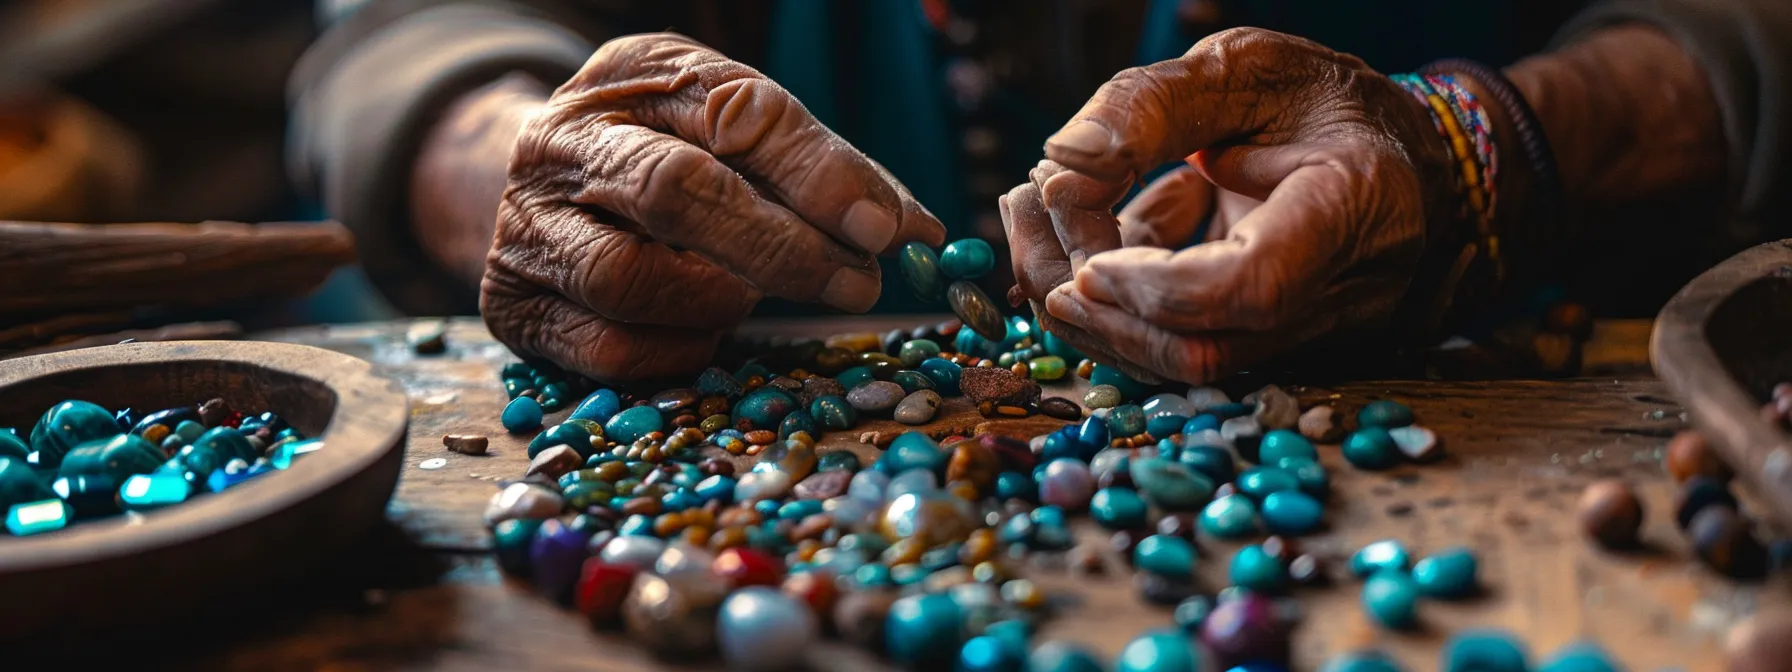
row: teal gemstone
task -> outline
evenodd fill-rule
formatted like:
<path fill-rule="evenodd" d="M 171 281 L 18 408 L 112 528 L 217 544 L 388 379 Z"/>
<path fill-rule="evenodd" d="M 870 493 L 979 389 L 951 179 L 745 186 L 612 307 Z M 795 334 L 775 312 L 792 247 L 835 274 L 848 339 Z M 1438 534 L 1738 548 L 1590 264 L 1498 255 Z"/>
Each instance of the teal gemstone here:
<path fill-rule="evenodd" d="M 9 507 L 16 504 L 52 498 L 56 495 L 44 482 L 33 468 L 25 460 L 0 457 L 0 507 Z"/>
<path fill-rule="evenodd" d="M 119 502 L 124 509 L 130 511 L 142 511 L 155 509 L 183 502 L 189 497 L 192 491 L 192 485 L 185 479 L 178 475 L 161 472 L 152 474 L 132 476 L 125 481 L 118 494 Z"/>
<path fill-rule="evenodd" d="M 1136 528 L 1145 525 L 1147 514 L 1147 504 L 1133 489 L 1109 487 L 1097 491 L 1091 499 L 1089 505 L 1091 514 L 1098 524 L 1113 530 Z"/>
<path fill-rule="evenodd" d="M 1260 500 L 1272 493 L 1284 491 L 1296 491 L 1300 489 L 1300 483 L 1297 477 L 1285 470 L 1274 467 L 1256 467 L 1247 470 L 1238 477 L 1236 484 L 1240 492 Z"/>
<path fill-rule="evenodd" d="M 1404 572 L 1410 567 L 1411 557 L 1407 549 L 1397 540 L 1387 539 L 1370 543 L 1352 555 L 1349 562 L 1349 568 L 1352 574 L 1359 578 L 1367 577 L 1381 570 Z"/>
<path fill-rule="evenodd" d="M 605 388 L 596 390 L 585 398 L 572 412 L 568 417 L 569 420 L 577 419 L 588 420 L 599 423 L 604 423 L 621 410 L 621 398 L 615 391 Z"/>
<path fill-rule="evenodd" d="M 1180 463 L 1160 458 L 1132 459 L 1127 468 L 1136 488 L 1149 502 L 1169 511 L 1194 511 L 1205 505 L 1212 497 L 1215 486 L 1209 478 Z"/>
<path fill-rule="evenodd" d="M 1323 507 L 1319 501 L 1297 490 L 1273 492 L 1266 496 L 1262 502 L 1261 511 L 1266 528 L 1273 534 L 1292 535 L 1304 535 L 1317 530 L 1323 520 Z"/>
<path fill-rule="evenodd" d="M 509 362 L 502 367 L 500 375 L 504 378 L 531 378 L 534 374 L 534 368 L 523 362 Z"/>
<path fill-rule="evenodd" d="M 915 369 L 928 359 L 938 357 L 941 352 L 941 347 L 937 342 L 929 339 L 915 339 L 904 342 L 898 351 L 898 357 L 905 369 Z"/>
<path fill-rule="evenodd" d="M 227 427 L 217 427 L 207 431 L 196 439 L 192 441 L 192 445 L 209 447 L 215 450 L 227 460 L 238 459 L 251 462 L 262 456 L 240 431 Z"/>
<path fill-rule="evenodd" d="M 1537 672 L 1618 672 L 1624 668 L 1598 645 L 1589 641 L 1580 641 L 1571 643 L 1557 650 L 1552 656 L 1537 667 Z"/>
<path fill-rule="evenodd" d="M 835 431 L 850 429 L 857 421 L 857 412 L 846 399 L 838 395 L 825 395 L 816 398 L 811 402 L 809 412 L 816 425 L 822 429 Z"/>
<path fill-rule="evenodd" d="M 1016 647 L 1007 642 L 992 636 L 982 635 L 970 639 L 961 647 L 956 672 L 1024 672 L 1025 658 L 1025 647 Z"/>
<path fill-rule="evenodd" d="M 1098 363 L 1094 365 L 1090 380 L 1091 385 L 1110 385 L 1119 390 L 1123 400 L 1132 400 L 1141 399 L 1148 396 L 1150 387 L 1131 378 L 1112 367 L 1104 364 Z"/>
<path fill-rule="evenodd" d="M 943 299 L 947 280 L 941 269 L 940 260 L 933 250 L 924 244 L 917 242 L 908 242 L 899 251 L 899 266 L 908 288 L 916 297 L 929 302 L 937 302 Z"/>
<path fill-rule="evenodd" d="M 70 400 L 56 405 L 44 413 L 32 430 L 30 438 L 30 447 L 37 455 L 37 466 L 48 468 L 58 467 L 65 454 L 74 447 L 86 442 L 109 438 L 122 432 L 111 413 L 102 407 L 88 402 Z"/>
<path fill-rule="evenodd" d="M 1322 501 L 1329 495 L 1330 487 L 1329 475 L 1321 464 L 1311 459 L 1304 458 L 1288 457 L 1275 462 L 1273 466 L 1293 474 L 1300 484 L 1300 491 Z"/>
<path fill-rule="evenodd" d="M 1201 655 L 1195 646 L 1195 642 L 1185 633 L 1174 630 L 1160 630 L 1146 633 L 1128 643 L 1121 652 L 1115 663 L 1115 672 L 1200 672 L 1203 668 Z"/>
<path fill-rule="evenodd" d="M 94 517 L 112 514 L 118 511 L 116 495 L 122 480 L 105 475 L 84 475 L 58 478 L 50 486 L 55 495 L 71 505 L 77 517 Z"/>
<path fill-rule="evenodd" d="M 1373 470 L 1385 469 L 1398 463 L 1401 455 L 1393 439 L 1386 429 L 1378 426 L 1367 426 L 1351 434 L 1342 445 L 1341 451 L 1346 460 L 1360 469 Z"/>
<path fill-rule="evenodd" d="M 190 420 L 183 420 L 174 429 L 173 433 L 180 436 L 186 444 L 190 444 L 194 442 L 207 431 L 205 426 L 198 422 Z M 276 434 L 275 441 L 285 437 Z"/>
<path fill-rule="evenodd" d="M 501 413 L 501 424 L 508 431 L 512 433 L 523 433 L 533 431 L 540 427 L 544 416 L 544 412 L 539 402 L 532 398 L 526 397 L 519 397 L 508 403 Z"/>
<path fill-rule="evenodd" d="M 1256 519 L 1257 512 L 1255 503 L 1245 495 L 1233 494 L 1216 499 L 1204 508 L 1198 524 L 1203 531 L 1212 536 L 1224 539 L 1239 539 L 1255 534 L 1258 530 Z"/>
<path fill-rule="evenodd" d="M 1311 441 L 1296 432 L 1284 429 L 1276 429 L 1268 432 L 1261 438 L 1259 463 L 1273 465 L 1283 458 L 1291 457 L 1318 460 L 1318 453 Z"/>
<path fill-rule="evenodd" d="M 656 536 L 653 526 L 653 518 L 645 515 L 632 515 L 627 518 L 618 526 L 617 533 L 621 536 L 635 536 L 652 537 Z"/>
<path fill-rule="evenodd" d="M 270 465 L 276 469 L 288 469 L 299 458 L 323 448 L 323 442 L 319 439 L 309 439 L 305 440 L 285 443 L 276 448 L 270 458 Z"/>
<path fill-rule="evenodd" d="M 1360 428 L 1377 427 L 1388 429 L 1411 425 L 1415 420 L 1414 415 L 1410 408 L 1397 402 L 1385 400 L 1371 402 L 1364 406 L 1358 414 L 1358 424 Z"/>
<path fill-rule="evenodd" d="M 1178 462 L 1205 476 L 1214 483 L 1229 483 L 1235 480 L 1237 473 L 1236 463 L 1232 452 L 1222 447 L 1208 446 L 1185 446 L 1178 452 Z"/>
<path fill-rule="evenodd" d="M 29 445 L 11 429 L 0 428 L 0 458 L 10 458 L 24 461 L 31 452 Z"/>
<path fill-rule="evenodd" d="M 982 277 L 994 269 L 995 257 L 993 249 L 985 240 L 974 238 L 968 238 L 955 241 L 947 245 L 939 256 L 939 268 L 948 277 L 954 280 L 970 280 Z"/>
<path fill-rule="evenodd" d="M 932 390 L 936 387 L 932 379 L 917 371 L 905 370 L 897 370 L 891 377 L 891 381 L 899 385 L 906 395 L 922 390 Z"/>
<path fill-rule="evenodd" d="M 1145 432 L 1155 438 L 1164 439 L 1181 432 L 1189 419 L 1185 416 L 1174 414 L 1160 414 L 1149 419 L 1146 423 Z"/>
<path fill-rule="evenodd" d="M 945 359 L 936 357 L 923 361 L 919 367 L 919 372 L 928 377 L 934 384 L 935 390 L 944 396 L 957 396 L 961 394 L 960 383 L 962 376 L 962 367 L 956 363 Z"/>
<path fill-rule="evenodd" d="M 130 475 L 151 473 L 165 461 L 164 454 L 159 449 L 140 437 L 132 434 L 121 434 L 108 439 L 92 441 L 81 444 L 67 453 L 58 471 L 60 476 L 107 475 L 121 481 Z"/>
<path fill-rule="evenodd" d="M 854 366 L 841 371 L 836 377 L 836 381 L 840 383 L 842 387 L 849 391 L 862 385 L 875 381 L 876 377 L 870 368 L 866 366 Z"/>
<path fill-rule="evenodd" d="M 1361 651 L 1344 654 L 1331 658 L 1320 668 L 1319 672 L 1405 672 L 1394 659 L 1378 651 Z"/>
<path fill-rule="evenodd" d="M 544 521 L 537 519 L 512 519 L 501 522 L 493 528 L 493 546 L 500 568 L 513 575 L 528 575 L 530 564 L 529 553 L 533 538 Z"/>
<path fill-rule="evenodd" d="M 1203 595 L 1194 595 L 1177 604 L 1172 613 L 1172 617 L 1175 623 L 1185 631 L 1191 633 L 1198 633 L 1207 619 L 1211 614 L 1215 606 L 1214 600 Z"/>
<path fill-rule="evenodd" d="M 1015 499 L 1031 502 L 1036 502 L 1038 498 L 1037 484 L 1029 474 L 1016 471 L 1009 471 L 998 474 L 996 481 L 996 491 L 998 499 L 1004 500 Z"/>
<path fill-rule="evenodd" d="M 25 536 L 58 530 L 67 526 L 73 519 L 74 513 L 71 507 L 60 499 L 50 498 L 44 500 L 15 504 L 9 508 L 5 522 L 8 532 L 16 536 Z"/>
<path fill-rule="evenodd" d="M 1018 618 L 1013 618 L 1008 620 L 999 621 L 988 625 L 983 628 L 983 636 L 994 638 L 1015 651 L 1020 658 L 1018 664 L 1024 667 L 1029 642 L 1033 635 L 1035 629 L 1032 621 Z"/>
<path fill-rule="evenodd" d="M 1135 404 L 1125 404 L 1111 409 L 1106 418 L 1106 422 L 1110 437 L 1132 437 L 1145 432 L 1146 422 L 1142 408 Z"/>
<path fill-rule="evenodd" d="M 858 472 L 861 468 L 860 458 L 854 452 L 843 450 L 821 454 L 818 459 L 817 470 L 822 472 L 837 471 Z"/>
<path fill-rule="evenodd" d="M 1271 593 L 1280 589 L 1287 579 L 1287 570 L 1282 560 L 1271 554 L 1258 545 L 1250 545 L 1242 548 L 1233 556 L 1229 569 L 1229 578 L 1233 584 L 1251 591 L 1263 593 Z"/>
<path fill-rule="evenodd" d="M 779 424 L 778 436 L 780 440 L 786 440 L 798 432 L 804 432 L 813 436 L 818 433 L 817 424 L 809 412 L 800 409 L 790 413 Z"/>
<path fill-rule="evenodd" d="M 1417 603 L 1419 596 L 1418 588 L 1411 577 L 1402 572 L 1382 570 L 1367 578 L 1361 593 L 1362 606 L 1369 616 L 1384 627 L 1392 629 L 1408 629 L 1417 624 Z"/>
<path fill-rule="evenodd" d="M 898 663 L 914 668 L 938 667 L 943 668 L 951 664 L 961 644 L 964 616 L 958 604 L 944 594 L 922 594 L 903 597 L 892 604 L 885 622 L 885 651 Z"/>
<path fill-rule="evenodd" d="M 1087 356 L 1063 339 L 1048 331 L 1037 330 L 1042 336 L 1042 345 L 1048 354 L 1059 357 L 1068 362 L 1078 362 Z"/>
<path fill-rule="evenodd" d="M 944 471 L 949 455 L 939 447 L 937 443 L 925 434 L 918 432 L 906 432 L 894 439 L 875 465 L 880 471 L 893 476 L 912 469 L 923 469 L 938 474 Z"/>
<path fill-rule="evenodd" d="M 1103 666 L 1094 655 L 1077 645 L 1055 640 L 1046 642 L 1035 648 L 1028 658 L 1027 669 L 1031 672 L 1103 672 Z"/>
<path fill-rule="evenodd" d="M 604 432 L 606 439 L 622 445 L 631 444 L 650 433 L 660 431 L 664 428 L 664 420 L 659 411 L 651 406 L 635 406 L 620 412 L 605 423 Z"/>
<path fill-rule="evenodd" d="M 576 511 L 583 511 L 592 506 L 605 506 L 615 494 L 615 486 L 609 482 L 598 480 L 584 480 L 570 484 L 562 489 L 561 494 L 567 508 Z"/>
<path fill-rule="evenodd" d="M 852 573 L 853 580 L 857 586 L 864 588 L 876 588 L 893 586 L 894 582 L 891 575 L 891 570 L 885 565 L 874 563 L 869 563 L 860 567 Z"/>
<path fill-rule="evenodd" d="M 530 380 L 522 378 L 505 378 L 503 383 L 506 393 L 507 399 L 515 399 L 524 392 L 532 389 Z"/>
<path fill-rule="evenodd" d="M 570 447 L 578 453 L 582 459 L 587 459 L 593 455 L 595 450 L 591 444 L 591 434 L 581 423 L 566 422 L 557 425 L 539 434 L 531 440 L 527 448 L 527 455 L 531 460 L 546 449 L 562 445 Z"/>
<path fill-rule="evenodd" d="M 1528 654 L 1522 643 L 1509 633 L 1488 629 L 1476 629 L 1457 632 L 1445 645 L 1440 669 L 1444 672 L 1528 672 Z"/>
<path fill-rule="evenodd" d="M 1146 537 L 1135 546 L 1133 555 L 1134 565 L 1137 569 L 1173 579 L 1186 580 L 1192 578 L 1197 557 L 1196 551 L 1190 542 L 1180 537 L 1160 534 Z"/>
<path fill-rule="evenodd" d="M 1412 568 L 1412 576 L 1420 591 L 1427 597 L 1447 599 L 1461 598 L 1475 593 L 1478 589 L 1477 573 L 1478 563 L 1472 551 L 1465 547 L 1454 547 L 1429 556 L 1417 562 Z"/>

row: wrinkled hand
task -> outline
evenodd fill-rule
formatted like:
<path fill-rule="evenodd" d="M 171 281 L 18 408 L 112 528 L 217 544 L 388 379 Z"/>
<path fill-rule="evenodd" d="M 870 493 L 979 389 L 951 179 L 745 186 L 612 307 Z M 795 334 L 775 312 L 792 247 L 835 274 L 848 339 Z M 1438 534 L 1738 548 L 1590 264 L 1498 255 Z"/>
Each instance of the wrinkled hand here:
<path fill-rule="evenodd" d="M 692 371 L 708 361 L 723 332 L 741 321 L 766 294 L 861 313 L 878 299 L 881 279 L 873 256 L 915 239 L 934 246 L 943 242 L 943 227 L 887 172 L 816 121 L 794 97 L 761 74 L 680 35 L 655 34 L 624 37 L 603 45 L 575 77 L 558 89 L 518 138 L 482 287 L 481 308 L 494 335 L 509 346 L 605 381 L 642 378 Z"/>
<path fill-rule="evenodd" d="M 1001 201 L 1018 281 L 1017 296 L 1031 300 L 1046 326 L 1092 355 L 1144 380 L 1162 377 L 1198 384 L 1215 379 L 1331 331 L 1386 321 L 1403 295 L 1426 245 L 1428 210 L 1451 199 L 1448 154 L 1424 109 L 1399 86 L 1356 59 L 1293 36 L 1255 29 L 1235 29 L 1204 39 L 1181 58 L 1120 72 L 1046 145 L 1047 159 Z M 1178 159 L 1192 164 L 1157 179 L 1116 217 L 1111 210 L 1140 175 Z M 1206 218 L 1211 223 L 1202 243 L 1177 251 Z"/>

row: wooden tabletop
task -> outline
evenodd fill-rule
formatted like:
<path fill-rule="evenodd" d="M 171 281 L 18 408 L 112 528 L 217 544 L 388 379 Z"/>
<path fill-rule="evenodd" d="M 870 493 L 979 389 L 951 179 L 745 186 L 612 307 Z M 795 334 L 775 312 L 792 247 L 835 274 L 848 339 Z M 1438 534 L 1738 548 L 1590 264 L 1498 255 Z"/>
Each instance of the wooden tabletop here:
<path fill-rule="evenodd" d="M 1334 449 L 1320 449 L 1333 480 L 1327 530 L 1300 543 L 1339 561 L 1366 542 L 1396 537 L 1420 554 L 1463 543 L 1478 551 L 1487 594 L 1464 602 L 1425 602 L 1418 633 L 1392 633 L 1365 620 L 1354 581 L 1295 591 L 1306 615 L 1296 632 L 1296 669 L 1312 669 L 1332 653 L 1373 645 L 1393 653 L 1414 670 L 1435 669 L 1439 645 L 1450 632 L 1475 625 L 1508 628 L 1524 636 L 1537 657 L 1581 636 L 1597 639 L 1634 670 L 1720 668 L 1722 637 L 1727 628 L 1765 603 L 1785 601 L 1783 586 L 1738 586 L 1689 561 L 1687 545 L 1668 515 L 1674 487 L 1657 464 L 1665 440 L 1685 424 L 1680 408 L 1654 379 L 1643 376 L 1547 382 L 1356 382 L 1323 389 L 1291 388 L 1306 403 L 1329 402 L 1350 411 L 1370 399 L 1390 398 L 1406 403 L 1443 439 L 1449 455 L 1440 463 L 1372 473 L 1346 466 Z M 475 321 L 454 321 L 445 355 L 417 356 L 405 344 L 408 323 L 309 328 L 268 335 L 269 339 L 316 345 L 364 358 L 406 387 L 413 409 L 405 466 L 389 512 L 392 528 L 295 594 L 278 614 L 252 616 L 223 630 L 230 636 L 170 649 L 149 659 L 188 669 L 427 669 L 631 670 L 670 669 L 652 660 L 616 632 L 594 632 L 582 619 L 503 579 L 488 552 L 491 540 L 479 514 L 500 480 L 523 473 L 525 440 L 503 434 L 497 418 L 505 399 L 495 369 L 514 358 Z M 1142 604 L 1116 558 L 1106 579 L 1029 569 L 1063 607 L 1042 635 L 1081 641 L 1110 657 L 1137 633 L 1171 624 L 1169 611 Z M 1617 555 L 1594 548 L 1574 527 L 1572 509 L 1584 483 L 1610 475 L 1635 483 L 1645 500 L 1647 553 Z M 1207 587 L 1223 587 L 1226 562 L 1239 544 L 1202 541 L 1199 574 Z M 815 654 L 828 670 L 885 669 L 879 660 L 831 643 Z M 491 435 L 491 455 L 467 457 L 444 450 L 440 438 L 449 432 Z M 875 449 L 858 444 L 854 436 L 826 436 L 822 444 L 874 456 Z M 1087 542 L 1107 547 L 1101 530 L 1086 525 L 1077 532 Z M 444 457 L 447 467 L 423 471 L 421 461 Z"/>

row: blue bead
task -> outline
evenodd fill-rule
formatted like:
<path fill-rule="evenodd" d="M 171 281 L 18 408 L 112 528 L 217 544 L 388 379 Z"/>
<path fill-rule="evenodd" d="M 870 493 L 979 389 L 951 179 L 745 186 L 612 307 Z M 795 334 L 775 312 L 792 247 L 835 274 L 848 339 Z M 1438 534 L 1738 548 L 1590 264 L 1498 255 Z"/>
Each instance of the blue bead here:
<path fill-rule="evenodd" d="M 1341 451 L 1346 460 L 1358 468 L 1368 470 L 1379 470 L 1393 466 L 1399 462 L 1401 455 L 1391 436 L 1384 427 L 1369 426 L 1352 433 L 1343 444 Z"/>
<path fill-rule="evenodd" d="M 1224 539 L 1237 539 L 1249 536 L 1257 532 L 1256 516 L 1257 512 L 1254 502 L 1244 495 L 1233 494 L 1216 499 L 1205 507 L 1198 523 L 1203 531 L 1212 536 Z"/>
<path fill-rule="evenodd" d="M 1288 672 L 1287 668 L 1275 663 L 1264 661 L 1252 661 L 1229 668 L 1226 672 Z"/>
<path fill-rule="evenodd" d="M 784 519 L 798 520 L 823 512 L 823 500 L 794 500 L 783 504 L 777 511 L 778 517 Z"/>
<path fill-rule="evenodd" d="M 1421 592 L 1428 597 L 1448 599 L 1464 597 L 1475 593 L 1478 588 L 1477 574 L 1478 563 L 1471 550 L 1464 547 L 1454 547 L 1426 557 L 1414 565 L 1412 575 Z"/>
<path fill-rule="evenodd" d="M 1205 430 L 1211 430 L 1218 431 L 1222 423 L 1221 419 L 1216 415 L 1204 412 L 1188 419 L 1184 424 L 1180 432 L 1186 436 Z"/>
<path fill-rule="evenodd" d="M 639 536 L 652 537 L 656 536 L 653 527 L 653 519 L 645 515 L 633 515 L 624 520 L 618 529 L 618 534 L 624 536 Z"/>
<path fill-rule="evenodd" d="M 1061 507 L 1047 505 L 1035 508 L 1028 515 L 1031 520 L 1038 525 L 1055 526 L 1064 526 L 1067 522 L 1066 515 Z"/>
<path fill-rule="evenodd" d="M 1089 504 L 1092 517 L 1102 526 L 1113 530 L 1135 528 L 1145 524 L 1147 513 L 1146 501 L 1130 488 L 1109 488 L 1098 490 L 1091 499 Z"/>
<path fill-rule="evenodd" d="M 1277 429 L 1267 432 L 1261 439 L 1259 451 L 1259 463 L 1273 465 L 1281 459 L 1291 457 L 1318 460 L 1318 452 L 1310 440 L 1295 432 L 1284 429 Z"/>
<path fill-rule="evenodd" d="M 894 582 L 891 576 L 891 571 L 886 565 L 872 563 L 863 565 L 853 572 L 853 580 L 859 586 L 865 588 L 875 588 L 893 586 Z"/>
<path fill-rule="evenodd" d="M 1577 641 L 1560 648 L 1548 659 L 1537 667 L 1537 672 L 1618 672 L 1624 668 L 1596 643 L 1588 641 Z"/>
<path fill-rule="evenodd" d="M 1146 422 L 1145 432 L 1155 438 L 1166 439 L 1171 435 L 1179 433 L 1190 421 L 1184 416 L 1173 414 L 1165 414 L 1152 417 Z"/>
<path fill-rule="evenodd" d="M 903 597 L 891 605 L 884 628 L 886 652 L 898 663 L 914 667 L 949 665 L 960 646 L 963 615 L 958 605 L 949 596 L 936 594 L 924 594 Z"/>
<path fill-rule="evenodd" d="M 1018 652 L 1008 643 L 988 635 L 970 638 L 961 649 L 957 668 L 958 672 L 1022 672 L 1024 668 L 1024 649 Z"/>
<path fill-rule="evenodd" d="M 1457 632 L 1446 644 L 1441 659 L 1443 672 L 1526 672 L 1528 668 L 1528 655 L 1523 645 L 1508 633 L 1489 629 L 1477 629 Z"/>
<path fill-rule="evenodd" d="M 1092 416 L 1084 419 L 1078 426 L 1077 433 L 1077 441 L 1087 447 L 1094 447 L 1098 450 L 1109 446 L 1109 426 L 1103 418 Z"/>
<path fill-rule="evenodd" d="M 1254 406 L 1250 404 L 1238 403 L 1234 402 L 1216 405 L 1205 409 L 1206 413 L 1212 414 L 1222 421 L 1252 414 L 1254 410 Z"/>
<path fill-rule="evenodd" d="M 1351 573 L 1358 578 L 1364 578 L 1384 569 L 1403 572 L 1409 568 L 1411 561 L 1410 552 L 1397 540 L 1387 539 L 1367 544 L 1351 556 L 1349 566 Z"/>
<path fill-rule="evenodd" d="M 961 394 L 960 383 L 962 376 L 962 368 L 958 363 L 938 357 L 925 360 L 920 365 L 917 370 L 933 382 L 936 390 L 943 396 L 957 396 Z"/>
<path fill-rule="evenodd" d="M 1298 491 L 1300 484 L 1298 479 L 1292 474 L 1282 469 L 1273 467 L 1255 467 L 1247 470 L 1237 478 L 1236 484 L 1240 492 L 1260 500 L 1273 492 L 1288 491 Z"/>
<path fill-rule="evenodd" d="M 1046 435 L 1040 453 L 1040 462 L 1046 462 L 1061 458 L 1079 459 L 1085 452 L 1084 446 L 1078 438 L 1076 425 L 1067 425 Z"/>
<path fill-rule="evenodd" d="M 1397 402 L 1385 400 L 1371 402 L 1364 406 L 1358 414 L 1358 426 L 1364 428 L 1371 427 L 1394 428 L 1412 425 L 1415 419 L 1411 409 Z"/>
<path fill-rule="evenodd" d="M 1398 571 L 1382 570 L 1366 579 L 1361 595 L 1361 602 L 1366 613 L 1374 620 L 1383 626 L 1392 629 L 1405 629 L 1413 627 L 1417 621 L 1417 602 L 1419 595 L 1417 586 L 1409 576 Z"/>
<path fill-rule="evenodd" d="M 871 370 L 865 366 L 854 366 L 842 371 L 836 376 L 836 380 L 848 391 L 867 383 L 876 380 Z"/>
<path fill-rule="evenodd" d="M 1266 526 L 1271 533 L 1289 535 L 1303 535 L 1317 530 L 1323 519 L 1323 506 L 1309 495 L 1299 491 L 1281 491 L 1271 493 L 1262 500 L 1261 512 Z"/>
<path fill-rule="evenodd" d="M 1180 537 L 1165 535 L 1151 535 L 1142 540 L 1135 546 L 1133 555 L 1134 565 L 1138 570 L 1148 572 L 1173 579 L 1186 580 L 1192 578 L 1197 557 L 1196 551 L 1190 542 Z"/>
<path fill-rule="evenodd" d="M 695 488 L 696 494 L 707 501 L 713 500 L 721 502 L 725 505 L 732 502 L 736 480 L 729 476 L 717 474 L 710 476 L 699 482 Z"/>
<path fill-rule="evenodd" d="M 896 437 L 874 465 L 878 470 L 891 475 L 895 475 L 911 469 L 925 469 L 937 475 L 944 472 L 949 456 L 925 433 L 910 431 Z"/>
<path fill-rule="evenodd" d="M 1330 659 L 1320 668 L 1319 672 L 1404 672 L 1395 660 L 1383 653 L 1371 650 L 1343 654 Z"/>
<path fill-rule="evenodd" d="M 763 499 L 753 503 L 754 510 L 759 513 L 762 517 L 767 519 L 776 518 L 778 511 L 782 507 L 782 502 L 774 499 Z"/>
<path fill-rule="evenodd" d="M 133 475 L 125 481 L 119 492 L 119 502 L 124 509 L 132 511 L 141 511 L 159 508 L 183 502 L 191 495 L 192 485 L 179 475 L 164 473 L 157 473 L 148 475 Z"/>
<path fill-rule="evenodd" d="M 501 421 L 506 430 L 512 433 L 524 433 L 540 428 L 544 415 L 542 407 L 534 398 L 520 397 L 513 400 L 506 406 L 501 415 Z"/>
<path fill-rule="evenodd" d="M 603 388 L 595 391 L 589 395 L 573 410 L 567 419 L 586 419 L 602 424 L 621 411 L 621 398 L 614 390 Z"/>
<path fill-rule="evenodd" d="M 1146 427 L 1146 420 L 1142 408 L 1135 404 L 1123 404 L 1109 410 L 1105 419 L 1109 437 L 1132 437 L 1144 432 Z"/>
<path fill-rule="evenodd" d="M 1093 368 L 1090 379 L 1091 385 L 1111 385 L 1120 391 L 1123 400 L 1132 400 L 1141 399 L 1148 395 L 1150 388 L 1108 365 L 1097 363 Z"/>
<path fill-rule="evenodd" d="M 1199 672 L 1203 668 L 1200 654 L 1193 641 L 1184 633 L 1173 630 L 1161 630 L 1147 633 L 1129 642 L 1116 660 L 1115 672 Z"/>
<path fill-rule="evenodd" d="M 996 492 L 998 499 L 1004 500 L 1017 499 L 1035 503 L 1038 499 L 1038 491 L 1036 483 L 1029 474 L 1013 471 L 999 473 L 996 480 Z"/>
<path fill-rule="evenodd" d="M 968 280 L 982 277 L 994 268 L 995 260 L 994 251 L 986 241 L 974 237 L 951 242 L 944 249 L 939 258 L 939 266 L 946 276 L 955 280 Z"/>
<path fill-rule="evenodd" d="M 628 445 L 653 432 L 661 431 L 664 426 L 664 420 L 660 412 L 651 406 L 635 406 L 616 414 L 604 426 L 605 438 L 620 445 Z"/>
<path fill-rule="evenodd" d="M 1092 654 L 1076 645 L 1060 641 L 1048 641 L 1035 648 L 1028 658 L 1027 669 L 1031 672 L 1103 672 L 1102 665 Z"/>
<path fill-rule="evenodd" d="M 1206 476 L 1215 483 L 1230 483 L 1237 478 L 1236 462 L 1231 452 L 1225 448 L 1206 446 L 1183 447 L 1178 456 L 1178 462 Z"/>
<path fill-rule="evenodd" d="M 1242 548 L 1233 556 L 1229 569 L 1229 578 L 1234 585 L 1253 591 L 1263 593 L 1271 593 L 1280 589 L 1287 578 L 1287 571 L 1283 561 L 1270 554 L 1259 545 L 1250 545 Z"/>
<path fill-rule="evenodd" d="M 1329 494 L 1330 490 L 1329 475 L 1321 464 L 1314 460 L 1294 457 L 1286 457 L 1272 464 L 1294 475 L 1300 484 L 1300 491 L 1316 499 L 1324 500 Z"/>
<path fill-rule="evenodd" d="M 671 512 L 683 511 L 701 506 L 706 500 L 691 490 L 681 488 L 665 494 L 661 497 L 662 505 L 665 510 Z"/>

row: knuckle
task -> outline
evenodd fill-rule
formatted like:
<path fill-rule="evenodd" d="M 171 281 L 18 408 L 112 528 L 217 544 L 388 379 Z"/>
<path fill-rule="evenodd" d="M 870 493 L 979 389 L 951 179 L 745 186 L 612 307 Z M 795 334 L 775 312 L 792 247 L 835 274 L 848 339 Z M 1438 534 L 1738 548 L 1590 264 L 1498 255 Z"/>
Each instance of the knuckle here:
<path fill-rule="evenodd" d="M 708 93 L 704 101 L 705 123 L 709 145 L 718 155 L 729 156 L 750 152 L 764 144 L 778 139 L 774 134 L 777 129 L 788 126 L 787 117 L 792 114 L 808 114 L 794 97 L 775 83 L 760 77 L 752 76 L 733 80 L 716 87 Z"/>

